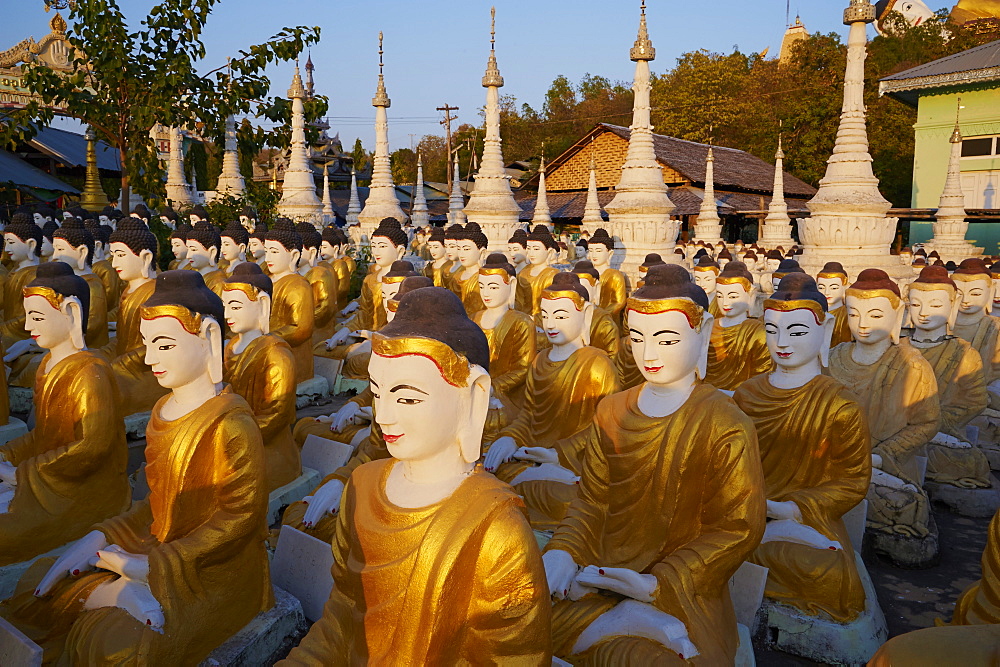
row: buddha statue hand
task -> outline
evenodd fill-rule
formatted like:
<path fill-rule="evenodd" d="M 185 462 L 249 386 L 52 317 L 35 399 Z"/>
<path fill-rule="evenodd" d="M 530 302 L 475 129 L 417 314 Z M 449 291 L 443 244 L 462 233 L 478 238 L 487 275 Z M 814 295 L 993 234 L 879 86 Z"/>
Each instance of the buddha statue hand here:
<path fill-rule="evenodd" d="M 342 432 L 347 425 L 354 423 L 356 416 L 360 413 L 361 409 L 357 403 L 349 401 L 340 409 L 332 415 L 330 430 L 338 433 Z"/>
<path fill-rule="evenodd" d="M 518 446 L 512 437 L 504 436 L 491 443 L 484 460 L 484 467 L 487 472 L 495 472 L 501 464 L 510 460 L 518 450 Z"/>
<path fill-rule="evenodd" d="M 658 587 L 658 580 L 653 575 L 640 573 L 628 568 L 602 567 L 590 565 L 584 568 L 576 576 L 577 582 L 587 587 L 608 590 L 638 601 L 649 603 L 654 600 L 654 595 Z"/>
<path fill-rule="evenodd" d="M 331 350 L 346 343 L 350 335 L 350 330 L 346 327 L 342 327 L 327 340 L 325 344 L 327 350 Z"/>
<path fill-rule="evenodd" d="M 780 502 L 778 501 L 766 500 L 766 515 L 768 519 L 783 520 L 789 520 L 802 523 L 802 514 L 798 507 L 794 501 L 788 501 Z"/>
<path fill-rule="evenodd" d="M 334 479 L 323 484 L 313 494 L 303 499 L 307 506 L 303 519 L 303 525 L 307 528 L 312 528 L 317 524 L 328 514 L 333 514 L 339 510 L 344 484 L 339 480 Z"/>
<path fill-rule="evenodd" d="M 503 410 L 504 406 L 503 402 L 498 398 L 496 396 L 491 386 L 491 395 L 489 405 L 490 410 Z"/>
<path fill-rule="evenodd" d="M 973 445 L 960 439 L 945 433 L 938 432 L 930 442 L 932 444 L 953 449 L 970 449 Z"/>
<path fill-rule="evenodd" d="M 559 465 L 559 458 L 555 449 L 544 447 L 522 447 L 517 449 L 512 458 L 534 462 L 540 464 L 546 464 L 544 463 Z"/>
<path fill-rule="evenodd" d="M 58 582 L 70 575 L 77 576 L 82 572 L 92 568 L 91 560 L 95 553 L 107 547 L 109 543 L 103 533 L 95 530 L 89 533 L 70 546 L 56 561 L 40 582 L 35 592 L 36 597 L 46 596 Z"/>
<path fill-rule="evenodd" d="M 552 481 L 567 484 L 577 484 L 581 477 L 558 464 L 544 463 L 540 465 L 529 467 L 515 476 L 509 483 L 515 485 L 525 482 L 532 481 Z"/>
<path fill-rule="evenodd" d="M 543 554 L 542 559 L 545 572 L 551 595 L 557 599 L 569 599 L 571 586 L 575 583 L 580 569 L 568 552 L 561 550 L 554 549 Z"/>
<path fill-rule="evenodd" d="M 4 483 L 12 487 L 16 486 L 17 482 L 16 475 L 16 467 L 9 463 L 4 461 L 0 461 L 0 482 Z"/>
<path fill-rule="evenodd" d="M 2 360 L 6 363 L 12 362 L 24 354 L 35 351 L 40 351 L 33 338 L 23 340 L 17 341 L 9 347 Z"/>
<path fill-rule="evenodd" d="M 90 559 L 90 563 L 92 567 L 108 570 L 134 581 L 147 582 L 149 573 L 149 558 L 145 555 L 129 553 L 118 545 L 112 544 L 106 548 L 97 551 L 97 556 Z"/>
<path fill-rule="evenodd" d="M 341 310 L 340 314 L 343 316 L 346 316 L 356 311 L 359 307 L 358 301 L 353 301 L 348 304 L 345 308 Z"/>

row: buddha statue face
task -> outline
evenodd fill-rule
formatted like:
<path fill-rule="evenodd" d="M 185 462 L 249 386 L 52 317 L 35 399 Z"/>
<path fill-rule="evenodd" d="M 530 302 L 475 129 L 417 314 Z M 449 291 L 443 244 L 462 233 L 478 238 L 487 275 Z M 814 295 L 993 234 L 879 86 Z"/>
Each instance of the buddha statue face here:
<path fill-rule="evenodd" d="M 243 244 L 239 244 L 232 238 L 228 236 L 221 236 L 220 250 L 223 258 L 230 262 L 239 261 L 245 258 L 247 246 Z"/>
<path fill-rule="evenodd" d="M 234 334 L 241 335 L 248 332 L 259 331 L 266 334 L 269 330 L 270 307 L 271 303 L 270 296 L 265 292 L 259 292 L 255 295 L 255 299 L 251 299 L 246 292 L 241 289 L 230 289 L 226 287 L 222 294 L 225 310 L 226 324 Z M 253 288 L 248 288 L 253 292 Z"/>
<path fill-rule="evenodd" d="M 82 314 L 80 302 L 74 297 L 63 297 L 61 305 L 55 308 L 43 295 L 34 295 L 24 298 L 25 320 L 25 329 L 39 347 L 50 350 L 70 339 L 77 350 L 85 348 L 82 325 Z"/>
<path fill-rule="evenodd" d="M 715 294 L 717 287 L 717 279 L 718 275 L 712 270 L 694 270 L 694 279 L 696 284 L 703 289 L 710 298 Z"/>
<path fill-rule="evenodd" d="M 981 279 L 973 280 L 955 280 L 958 289 L 959 305 L 959 312 L 964 315 L 974 315 L 980 313 L 986 314 L 992 303 L 993 297 L 992 280 L 983 275 Z"/>
<path fill-rule="evenodd" d="M 541 266 L 549 263 L 550 259 L 550 250 L 540 241 L 534 241 L 528 240 L 526 250 L 526 256 L 529 263 L 533 266 Z"/>
<path fill-rule="evenodd" d="M 266 260 L 267 266 L 272 275 L 279 275 L 294 272 L 300 256 L 300 251 L 288 249 L 278 241 L 274 240 L 267 240 L 264 244 L 266 252 Z"/>
<path fill-rule="evenodd" d="M 258 261 L 264 258 L 266 253 L 266 249 L 263 243 L 259 238 L 249 238 L 248 248 L 254 260 Z"/>
<path fill-rule="evenodd" d="M 170 242 L 172 252 L 175 258 L 179 260 L 183 260 L 187 258 L 187 248 L 186 243 L 182 240 L 174 237 Z"/>
<path fill-rule="evenodd" d="M 609 264 L 613 253 L 607 246 L 602 243 L 596 243 L 589 246 L 587 256 L 595 266 L 603 266 Z"/>
<path fill-rule="evenodd" d="M 89 252 L 88 246 L 84 245 L 74 248 L 66 239 L 60 238 L 54 238 L 52 245 L 52 251 L 51 256 L 53 261 L 62 261 L 68 264 L 76 271 L 83 270 L 86 266 L 86 262 Z M 44 245 L 43 247 L 43 256 L 44 254 Z"/>
<path fill-rule="evenodd" d="M 912 27 L 916 27 L 928 20 L 934 18 L 934 12 L 921 0 L 895 0 L 895 2 L 890 2 L 890 7 L 891 11 L 900 13 L 905 21 Z M 884 18 L 876 22 L 876 28 L 881 35 L 884 28 Z"/>
<path fill-rule="evenodd" d="M 819 277 L 816 282 L 819 291 L 826 296 L 828 303 L 828 309 L 833 310 L 842 307 L 847 285 L 838 277 L 829 278 Z"/>
<path fill-rule="evenodd" d="M 456 249 L 456 257 L 462 267 L 467 268 L 478 266 L 482 260 L 482 251 L 472 240 L 466 239 L 462 239 L 457 242 Z"/>
<path fill-rule="evenodd" d="M 752 288 L 748 291 L 742 283 L 724 283 L 717 285 L 717 294 L 718 304 L 725 318 L 739 319 L 747 315 L 756 293 Z"/>
<path fill-rule="evenodd" d="M 189 385 L 208 373 L 213 383 L 222 382 L 222 342 L 220 325 L 209 317 L 202 317 L 199 332 L 195 334 L 190 333 L 175 316 L 160 316 L 150 319 L 141 319 L 140 330 L 146 350 L 144 361 L 150 367 L 159 384 L 170 390 Z"/>
<path fill-rule="evenodd" d="M 485 306 L 489 309 L 509 306 L 513 294 L 516 286 L 516 282 L 512 277 L 505 281 L 503 276 L 494 274 L 484 275 L 480 274 L 479 279 L 479 288 L 480 296 Z"/>
<path fill-rule="evenodd" d="M 913 257 L 912 252 L 908 251 L 901 251 L 899 256 L 901 263 L 908 266 L 912 263 Z"/>
<path fill-rule="evenodd" d="M 23 241 L 15 235 L 9 233 L 4 235 L 4 249 L 8 254 L 13 262 L 20 263 L 35 257 L 36 240 L 30 239 Z"/>
<path fill-rule="evenodd" d="M 526 262 L 526 248 L 518 243 L 507 243 L 507 256 L 510 262 L 514 265 L 522 264 Z"/>
<path fill-rule="evenodd" d="M 901 301 L 895 308 L 887 296 L 879 296 L 864 298 L 848 295 L 845 300 L 848 311 L 848 323 L 855 341 L 860 345 L 874 345 L 889 339 L 894 343 L 898 343 L 900 330 L 905 307 Z"/>
<path fill-rule="evenodd" d="M 41 213 L 35 212 L 33 215 L 33 219 L 36 225 L 43 228 L 46 222 L 46 218 Z"/>
<path fill-rule="evenodd" d="M 239 218 L 241 224 L 250 234 L 254 233 L 256 225 L 254 221 L 249 217 L 242 214 Z"/>
<path fill-rule="evenodd" d="M 98 219 L 101 225 L 109 225 L 110 220 L 107 216 L 102 214 L 98 216 Z"/>
<path fill-rule="evenodd" d="M 692 327 L 685 313 L 679 310 L 670 310 L 660 313 L 646 314 L 631 309 L 627 313 L 627 326 L 632 352 L 638 367 L 647 382 L 659 385 L 671 385 L 695 372 L 704 378 L 708 347 L 711 336 L 713 318 L 707 311 L 703 313 L 703 318 L 699 331 Z"/>
<path fill-rule="evenodd" d="M 394 298 L 398 292 L 402 284 L 402 281 L 386 282 L 383 281 L 381 285 L 382 305 L 384 309 L 388 312 L 388 302 Z"/>
<path fill-rule="evenodd" d="M 439 241 L 436 240 L 427 242 L 427 249 L 432 261 L 438 261 L 446 257 L 446 250 L 444 245 Z"/>
<path fill-rule="evenodd" d="M 781 260 L 768 258 L 765 261 L 766 270 L 772 273 L 777 270 L 780 265 Z"/>
<path fill-rule="evenodd" d="M 332 261 L 338 258 L 338 249 L 328 241 L 323 240 L 320 245 L 320 257 L 325 261 Z"/>
<path fill-rule="evenodd" d="M 214 245 L 207 248 L 199 241 L 192 239 L 188 239 L 186 243 L 188 251 L 188 258 L 192 267 L 197 270 L 207 268 L 214 265 L 218 250 Z"/>
<path fill-rule="evenodd" d="M 942 335 L 948 331 L 953 324 L 958 300 L 954 298 L 952 291 L 946 288 L 929 290 L 915 288 L 911 285 L 908 294 L 908 306 L 910 319 L 915 329 L 926 336 L 916 338 L 927 338 L 926 334 Z"/>
<path fill-rule="evenodd" d="M 401 259 L 405 247 L 396 247 L 387 237 L 381 236 L 374 236 L 371 240 L 370 247 L 373 260 L 380 268 L 389 268 L 393 262 Z"/>
<path fill-rule="evenodd" d="M 772 359 L 777 367 L 787 372 L 798 370 L 819 358 L 823 366 L 828 366 L 828 357 L 835 319 L 829 315 L 825 316 L 822 323 L 817 322 L 815 312 L 807 308 L 799 308 L 788 312 L 770 309 L 765 309 L 763 318 L 766 340 Z"/>
<path fill-rule="evenodd" d="M 448 260 L 453 262 L 457 261 L 457 241 L 454 239 L 445 239 L 445 250 L 446 256 Z"/>
<path fill-rule="evenodd" d="M 573 299 L 567 297 L 554 299 L 542 298 L 540 304 L 542 327 L 548 341 L 554 346 L 567 344 L 582 338 L 586 327 L 586 313 L 593 307 L 589 304 L 579 311 Z"/>
<path fill-rule="evenodd" d="M 41 250 L 41 257 L 47 259 L 52 257 L 54 251 L 52 241 L 49 237 L 43 235 Z"/>
<path fill-rule="evenodd" d="M 368 368 L 374 400 L 375 419 L 381 428 L 388 451 L 393 458 L 406 462 L 438 460 L 443 462 L 453 456 L 471 465 L 481 456 L 481 438 L 489 404 L 490 378 L 479 366 L 471 366 L 471 372 L 465 386 L 455 386 L 447 381 L 435 361 L 425 356 L 410 354 L 388 358 L 373 353 Z"/>
<path fill-rule="evenodd" d="M 139 256 L 135 254 L 129 246 L 123 243 L 115 242 L 110 245 L 111 257 L 111 263 L 121 280 L 127 282 L 141 278 L 151 278 L 153 273 L 152 265 L 153 255 L 149 250 L 141 250 Z"/>

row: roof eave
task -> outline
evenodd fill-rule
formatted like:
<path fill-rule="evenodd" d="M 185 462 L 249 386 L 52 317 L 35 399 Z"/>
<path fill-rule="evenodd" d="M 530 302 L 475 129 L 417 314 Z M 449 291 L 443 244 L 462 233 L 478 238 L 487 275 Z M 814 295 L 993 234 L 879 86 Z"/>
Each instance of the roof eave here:
<path fill-rule="evenodd" d="M 1000 82 L 1000 65 L 977 70 L 925 76 L 921 76 L 904 79 L 882 79 L 879 83 L 879 92 L 880 96 L 888 95 L 911 106 L 916 107 L 920 95 L 918 91 L 933 90 L 961 87 Z"/>

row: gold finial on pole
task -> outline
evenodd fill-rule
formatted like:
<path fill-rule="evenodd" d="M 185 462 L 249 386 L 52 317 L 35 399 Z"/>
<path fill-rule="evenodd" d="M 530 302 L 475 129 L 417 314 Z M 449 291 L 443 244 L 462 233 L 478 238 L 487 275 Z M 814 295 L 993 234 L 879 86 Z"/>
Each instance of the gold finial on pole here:
<path fill-rule="evenodd" d="M 379 41 L 379 60 L 380 74 L 382 73 L 383 67 L 383 34 L 380 30 L 378 35 Z"/>

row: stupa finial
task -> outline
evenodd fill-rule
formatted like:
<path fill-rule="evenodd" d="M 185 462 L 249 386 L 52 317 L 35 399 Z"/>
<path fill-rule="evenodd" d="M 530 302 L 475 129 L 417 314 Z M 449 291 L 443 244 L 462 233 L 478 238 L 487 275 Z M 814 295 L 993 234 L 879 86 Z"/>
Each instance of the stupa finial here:
<path fill-rule="evenodd" d="M 378 51 L 379 57 L 379 72 L 377 89 L 376 94 L 372 101 L 373 107 L 384 107 L 389 108 L 391 105 L 391 101 L 387 94 L 384 82 L 384 78 L 383 71 L 384 67 L 383 60 L 383 34 L 380 30 L 378 35 L 379 43 Z"/>
<path fill-rule="evenodd" d="M 655 59 L 655 50 L 649 37 L 646 20 L 645 5 L 645 0 L 642 0 L 640 22 L 637 38 L 630 52 L 630 59 L 633 61 L 651 61 Z"/>
<path fill-rule="evenodd" d="M 503 87 L 504 81 L 499 71 L 495 54 L 495 19 L 496 13 L 495 6 L 491 8 L 491 49 L 487 67 L 485 74 L 482 80 L 483 87 Z"/>

